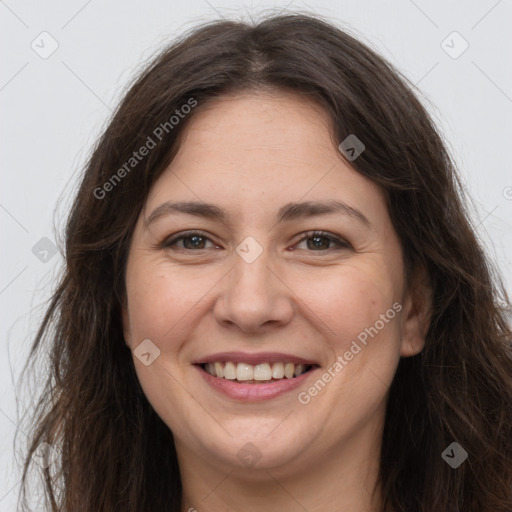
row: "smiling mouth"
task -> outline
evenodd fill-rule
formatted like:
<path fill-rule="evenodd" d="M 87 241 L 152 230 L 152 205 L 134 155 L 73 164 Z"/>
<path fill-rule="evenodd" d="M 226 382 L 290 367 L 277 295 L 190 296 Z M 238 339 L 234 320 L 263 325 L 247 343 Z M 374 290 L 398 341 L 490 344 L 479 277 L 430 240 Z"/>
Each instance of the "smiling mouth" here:
<path fill-rule="evenodd" d="M 212 363 L 204 363 L 199 365 L 204 371 L 210 375 L 224 380 L 228 380 L 245 384 L 262 384 L 296 378 L 310 371 L 319 365 L 309 365 L 279 362 L 269 363 L 265 363 L 254 365 L 242 362 L 223 361 Z"/>

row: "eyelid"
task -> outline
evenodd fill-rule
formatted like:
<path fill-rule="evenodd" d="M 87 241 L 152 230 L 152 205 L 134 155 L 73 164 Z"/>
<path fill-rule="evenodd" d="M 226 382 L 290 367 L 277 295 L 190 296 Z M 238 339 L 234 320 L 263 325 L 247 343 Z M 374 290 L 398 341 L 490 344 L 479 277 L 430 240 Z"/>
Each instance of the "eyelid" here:
<path fill-rule="evenodd" d="M 302 238 L 296 244 L 300 243 L 303 241 L 316 236 L 326 238 L 328 239 L 338 246 L 338 250 L 344 249 L 353 249 L 352 245 L 344 238 L 340 236 L 334 234 L 327 231 L 319 230 L 313 230 L 302 233 Z M 329 252 L 334 249 L 329 249 L 324 251 L 308 251 L 311 252 Z"/>
<path fill-rule="evenodd" d="M 311 230 L 306 232 L 301 233 L 301 238 L 293 245 L 296 245 L 308 239 L 316 236 L 326 238 L 335 244 L 338 248 L 332 248 L 324 250 L 312 251 L 307 252 L 331 253 L 334 250 L 353 249 L 352 245 L 344 238 L 327 231 L 319 230 Z M 189 230 L 183 232 L 177 233 L 166 238 L 157 246 L 161 249 L 170 247 L 182 239 L 194 236 L 199 236 L 215 244 L 209 235 L 199 230 Z M 179 250 L 187 252 L 197 252 L 207 250 L 205 249 L 197 249 L 193 250 L 180 248 Z"/>
<path fill-rule="evenodd" d="M 186 230 L 188 231 L 180 232 L 165 238 L 160 244 L 158 244 L 160 248 L 165 248 L 169 247 L 176 242 L 180 241 L 181 239 L 195 236 L 199 236 L 210 241 L 215 244 L 211 237 L 205 233 L 199 230 Z M 204 249 L 197 249 L 197 251 L 206 250 Z M 189 251 L 186 249 L 180 249 L 182 250 Z"/>

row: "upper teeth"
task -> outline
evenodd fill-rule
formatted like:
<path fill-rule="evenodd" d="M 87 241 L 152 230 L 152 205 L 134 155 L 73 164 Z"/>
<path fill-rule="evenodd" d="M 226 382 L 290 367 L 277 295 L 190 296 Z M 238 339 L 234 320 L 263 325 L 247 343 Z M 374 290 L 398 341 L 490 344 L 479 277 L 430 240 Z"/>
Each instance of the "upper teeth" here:
<path fill-rule="evenodd" d="M 229 362 L 218 362 L 205 364 L 205 370 L 212 375 L 230 380 L 247 381 L 255 380 L 260 381 L 267 381 L 273 379 L 292 378 L 300 375 L 310 368 L 309 366 L 302 364 L 276 362 L 271 365 L 268 363 L 253 365 L 241 362 L 237 363 L 228 361 Z"/>

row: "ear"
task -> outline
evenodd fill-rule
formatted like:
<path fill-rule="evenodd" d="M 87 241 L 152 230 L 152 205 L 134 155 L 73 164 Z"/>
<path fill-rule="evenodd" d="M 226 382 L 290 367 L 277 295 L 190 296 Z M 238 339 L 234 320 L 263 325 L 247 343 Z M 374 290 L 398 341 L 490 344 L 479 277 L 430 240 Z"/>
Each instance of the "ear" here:
<path fill-rule="evenodd" d="M 409 357 L 417 354 L 421 352 L 425 345 L 425 340 L 430 324 L 432 304 L 432 290 L 425 267 L 421 266 L 416 269 L 410 281 L 409 286 L 404 295 L 402 317 L 400 357 Z"/>

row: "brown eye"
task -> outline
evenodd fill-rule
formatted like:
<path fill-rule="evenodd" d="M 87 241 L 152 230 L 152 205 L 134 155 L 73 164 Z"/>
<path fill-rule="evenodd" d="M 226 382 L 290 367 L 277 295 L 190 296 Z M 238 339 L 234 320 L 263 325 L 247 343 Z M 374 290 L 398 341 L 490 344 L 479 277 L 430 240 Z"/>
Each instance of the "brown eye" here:
<path fill-rule="evenodd" d="M 163 242 L 162 248 L 167 248 L 176 246 L 178 242 L 183 241 L 183 247 L 177 247 L 178 250 L 201 250 L 206 249 L 205 245 L 206 241 L 212 241 L 207 237 L 199 232 L 187 232 L 175 237 L 169 239 Z"/>
<path fill-rule="evenodd" d="M 351 249 L 350 244 L 338 237 L 329 233 L 321 231 L 313 231 L 306 234 L 298 243 L 307 242 L 307 250 L 310 252 L 329 252 L 336 250 Z M 190 231 L 177 235 L 166 240 L 161 244 L 161 248 L 172 248 L 176 250 L 187 251 L 198 251 L 208 249 L 205 245 L 209 241 L 215 246 L 211 239 L 200 232 L 194 231 Z M 182 245 L 177 245 L 182 241 Z"/>
<path fill-rule="evenodd" d="M 350 244 L 339 238 L 335 236 L 325 232 L 319 231 L 314 231 L 306 234 L 299 242 L 307 241 L 307 249 L 312 251 L 321 252 L 329 252 L 336 249 L 330 246 L 333 244 L 339 249 L 336 250 L 345 249 L 349 249 L 351 248 Z"/>

